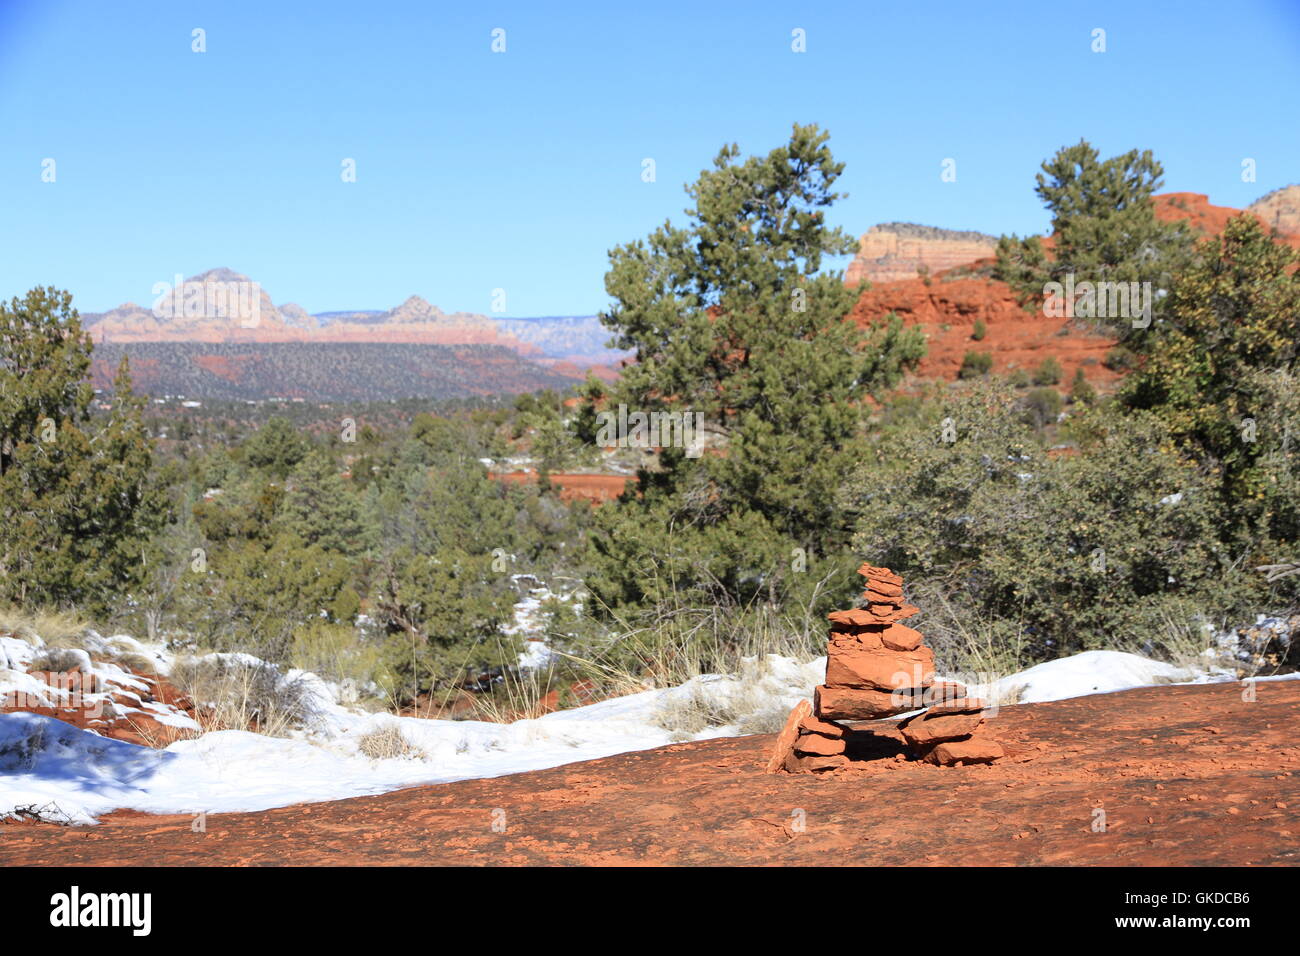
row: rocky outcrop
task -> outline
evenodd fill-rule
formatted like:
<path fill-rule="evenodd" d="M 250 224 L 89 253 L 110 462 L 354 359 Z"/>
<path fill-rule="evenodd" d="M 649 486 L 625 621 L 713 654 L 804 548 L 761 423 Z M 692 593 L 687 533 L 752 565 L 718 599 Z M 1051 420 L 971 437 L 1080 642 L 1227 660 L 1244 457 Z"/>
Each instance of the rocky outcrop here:
<path fill-rule="evenodd" d="M 851 285 L 863 280 L 875 283 L 913 278 L 924 273 L 935 273 L 966 265 L 993 255 L 997 241 L 996 237 L 973 231 L 958 231 L 914 224 L 894 222 L 875 225 L 860 237 L 858 252 L 846 272 L 845 281 Z"/>
<path fill-rule="evenodd" d="M 881 283 L 865 291 L 851 311 L 849 316 L 864 328 L 894 312 L 908 325 L 918 326 L 926 336 L 927 348 L 915 375 L 922 380 L 955 380 L 967 351 L 987 352 L 993 356 L 993 374 L 1003 375 L 1018 369 L 1031 373 L 1048 357 L 1056 359 L 1063 368 L 1062 385 L 1066 387 L 1080 367 L 1093 385 L 1107 389 L 1119 376 L 1101 364 L 1116 340 L 1072 326 L 1071 319 L 1047 316 L 1040 310 L 1028 311 L 1019 304 L 1014 291 L 1005 283 L 980 275 L 966 275 L 964 269 L 925 280 L 919 278 Z M 984 338 L 976 340 L 976 323 L 983 323 Z"/>
<path fill-rule="evenodd" d="M 849 766 L 864 749 L 855 738 L 872 731 L 843 726 L 839 721 L 873 720 L 927 707 L 897 726 L 915 757 L 940 766 L 991 762 L 1003 756 L 1003 749 L 986 728 L 983 701 L 969 698 L 961 685 L 935 680 L 932 650 L 923 644 L 923 634 L 901 623 L 919 611 L 904 599 L 901 577 L 888 569 L 864 564 L 858 571 L 867 580 L 862 607 L 831 613 L 825 684 L 816 688 L 812 706 L 804 700 L 791 712 L 766 765 L 769 772 L 819 772 Z"/>
<path fill-rule="evenodd" d="M 849 316 L 864 327 L 894 312 L 907 324 L 919 326 L 927 338 L 927 350 L 916 373 L 921 380 L 955 380 L 967 352 L 991 353 L 993 374 L 1002 375 L 1019 370 L 1030 373 L 1049 357 L 1062 366 L 1061 387 L 1067 387 L 1079 368 L 1095 387 L 1108 390 L 1120 376 L 1102 364 L 1116 341 L 1096 330 L 1080 329 L 1070 319 L 1046 316 L 1041 309 L 1023 309 L 1010 287 L 992 277 L 994 239 L 983 235 L 985 252 L 947 269 L 920 275 L 897 256 L 890 260 L 887 250 L 910 243 L 973 243 L 978 246 L 981 233 L 962 233 L 903 224 L 884 224 L 864 234 L 862 250 L 845 277 L 850 284 L 865 276 L 875 280 L 859 299 Z M 1217 236 L 1241 209 L 1212 205 L 1205 194 L 1181 192 L 1154 196 L 1155 215 L 1163 221 L 1185 221 L 1199 237 Z M 1300 250 L 1300 186 L 1293 185 L 1272 192 L 1247 208 L 1267 227 L 1278 231 L 1278 240 Z M 983 338 L 975 339 L 976 323 L 983 325 Z M 908 272 L 905 278 L 887 278 L 900 272 Z"/>
<path fill-rule="evenodd" d="M 1293 246 L 1300 246 L 1300 185 L 1292 184 L 1269 193 L 1247 207 L 1248 211 L 1256 215 L 1265 225 L 1290 240 Z"/>

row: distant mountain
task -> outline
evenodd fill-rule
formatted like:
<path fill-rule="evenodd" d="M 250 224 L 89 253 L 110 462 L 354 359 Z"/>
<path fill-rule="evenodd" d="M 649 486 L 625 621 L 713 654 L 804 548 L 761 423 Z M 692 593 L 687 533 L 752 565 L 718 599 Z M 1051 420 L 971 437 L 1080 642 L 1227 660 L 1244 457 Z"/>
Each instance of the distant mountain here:
<path fill-rule="evenodd" d="M 502 346 L 550 366 L 571 378 L 582 377 L 590 366 L 614 366 L 627 355 L 605 347 L 609 335 L 595 316 L 500 319 L 469 312 L 448 313 L 417 295 L 390 309 L 330 311 L 311 314 L 295 303 L 276 306 L 260 284 L 230 269 L 218 268 L 184 279 L 178 276 L 153 288 L 154 298 L 147 307 L 128 302 L 106 313 L 83 313 L 83 321 L 96 342 L 119 343 L 160 342 L 246 343 L 328 342 L 433 344 L 452 345 L 477 344 Z"/>
<path fill-rule="evenodd" d="M 570 360 L 584 356 L 608 362 L 611 356 L 618 358 L 626 357 L 629 353 L 612 350 L 608 345 L 614 334 L 602 324 L 598 317 L 594 316 L 554 316 L 495 320 L 498 330 L 510 337 L 536 347 L 546 356 Z"/>
<path fill-rule="evenodd" d="M 96 388 L 110 389 L 114 371 L 123 354 L 128 356 L 137 391 L 154 396 L 170 395 L 203 400 L 263 400 L 273 398 L 301 399 L 310 402 L 369 401 L 423 397 L 439 399 L 530 392 L 544 388 L 563 389 L 573 384 L 573 377 L 538 365 L 504 346 L 480 344 L 454 345 L 417 343 L 356 342 L 139 342 L 95 344 L 91 375 Z"/>
<path fill-rule="evenodd" d="M 106 313 L 83 313 L 83 322 L 96 341 L 220 341 L 294 338 L 304 334 L 303 323 L 313 323 L 311 318 L 299 305 L 286 306 L 286 314 L 276 307 L 261 286 L 244 275 L 225 268 L 217 268 L 183 280 L 178 276 L 154 286 L 152 293 L 155 297 L 147 307 L 128 302 Z"/>

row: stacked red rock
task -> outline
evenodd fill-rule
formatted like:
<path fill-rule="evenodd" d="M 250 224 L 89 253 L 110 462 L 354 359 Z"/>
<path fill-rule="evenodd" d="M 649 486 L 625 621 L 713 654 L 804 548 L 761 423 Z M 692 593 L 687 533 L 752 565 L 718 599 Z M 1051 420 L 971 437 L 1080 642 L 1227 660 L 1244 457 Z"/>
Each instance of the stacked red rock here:
<path fill-rule="evenodd" d="M 863 607 L 831 613 L 825 684 L 816 688 L 813 708 L 803 705 L 790 715 L 768 768 L 795 771 L 833 769 L 850 763 L 846 753 L 849 730 L 834 722 L 841 720 L 875 720 L 929 706 L 929 710 L 898 725 L 907 743 L 925 760 L 942 765 L 991 761 L 1003 755 L 1001 748 L 984 727 L 983 702 L 969 698 L 961 685 L 934 681 L 933 652 L 924 645 L 922 634 L 901 622 L 919 612 L 904 600 L 901 577 L 888 569 L 864 565 L 858 571 L 866 580 Z"/>
<path fill-rule="evenodd" d="M 978 763 L 990 763 L 1004 756 L 1003 748 L 988 730 L 983 714 L 984 704 L 982 700 L 964 697 L 930 706 L 924 713 L 916 715 L 900 723 L 899 728 L 904 738 L 927 762 L 942 766 Z"/>
<path fill-rule="evenodd" d="M 792 711 L 774 749 L 767 768 L 770 773 L 785 770 L 790 772 L 830 770 L 847 765 L 850 759 L 845 755 L 848 729 L 812 715 L 812 706 L 805 699 Z"/>

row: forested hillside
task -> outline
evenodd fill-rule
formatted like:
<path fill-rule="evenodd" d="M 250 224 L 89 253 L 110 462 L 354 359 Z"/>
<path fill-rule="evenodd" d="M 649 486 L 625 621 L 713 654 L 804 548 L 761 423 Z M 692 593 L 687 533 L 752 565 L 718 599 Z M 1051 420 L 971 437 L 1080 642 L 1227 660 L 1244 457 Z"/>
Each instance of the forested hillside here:
<path fill-rule="evenodd" d="M 214 400 L 257 400 L 280 397 L 325 401 L 366 401 L 420 397 L 442 399 L 501 393 L 512 394 L 570 385 L 572 380 L 526 360 L 507 347 L 492 345 L 444 345 L 409 343 L 223 343 L 166 342 L 102 343 L 95 345 L 93 371 L 95 387 L 108 388 L 113 370 L 124 355 L 129 357 L 138 390 L 149 395 L 181 395 Z"/>

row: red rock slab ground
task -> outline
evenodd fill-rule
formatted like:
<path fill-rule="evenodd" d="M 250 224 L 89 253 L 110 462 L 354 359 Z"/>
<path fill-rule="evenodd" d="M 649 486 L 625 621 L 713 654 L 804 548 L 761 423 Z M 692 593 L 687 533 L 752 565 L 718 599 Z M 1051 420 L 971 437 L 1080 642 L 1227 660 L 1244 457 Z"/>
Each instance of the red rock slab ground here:
<path fill-rule="evenodd" d="M 189 817 L 118 812 L 92 827 L 0 826 L 0 862 L 5 865 L 447 864 L 628 864 L 1214 865 L 1297 864 L 1300 829 L 1300 682 L 1259 683 L 1257 701 L 1243 702 L 1240 684 L 1154 688 L 1004 709 L 988 723 L 1008 748 L 1009 758 L 994 766 L 945 769 L 889 756 L 900 749 L 892 721 L 873 747 L 880 758 L 822 776 L 763 773 L 772 735 L 675 745 L 526 774 L 408 789 L 390 794 L 259 812 L 209 816 L 206 834 L 193 834 Z M 1094 832 L 1098 808 L 1105 811 L 1105 832 Z"/>

